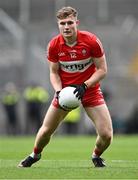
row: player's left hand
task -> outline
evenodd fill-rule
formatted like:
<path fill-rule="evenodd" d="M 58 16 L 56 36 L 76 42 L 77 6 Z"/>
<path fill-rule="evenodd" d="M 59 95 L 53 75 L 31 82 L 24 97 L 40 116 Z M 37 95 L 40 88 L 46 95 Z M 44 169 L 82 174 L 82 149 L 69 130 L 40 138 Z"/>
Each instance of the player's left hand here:
<path fill-rule="evenodd" d="M 74 91 L 74 93 L 78 99 L 82 99 L 83 96 L 87 88 L 87 85 L 84 83 L 80 85 L 70 85 L 76 88 Z"/>

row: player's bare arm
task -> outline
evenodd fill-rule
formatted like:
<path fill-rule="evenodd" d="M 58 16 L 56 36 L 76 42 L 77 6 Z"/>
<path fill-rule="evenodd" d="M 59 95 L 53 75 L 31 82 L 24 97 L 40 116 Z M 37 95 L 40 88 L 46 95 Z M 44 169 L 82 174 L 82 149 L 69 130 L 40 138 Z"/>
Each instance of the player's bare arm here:
<path fill-rule="evenodd" d="M 54 63 L 49 61 L 50 76 L 50 80 L 53 87 L 56 92 L 61 90 L 62 89 L 62 85 L 61 80 L 59 74 L 59 63 Z"/>
<path fill-rule="evenodd" d="M 105 55 L 101 56 L 103 57 L 97 58 L 93 58 L 93 61 L 95 65 L 97 70 L 96 71 L 89 79 L 85 81 L 85 85 L 86 84 L 88 88 L 93 86 L 97 83 L 104 78 L 107 73 L 107 65 Z"/>

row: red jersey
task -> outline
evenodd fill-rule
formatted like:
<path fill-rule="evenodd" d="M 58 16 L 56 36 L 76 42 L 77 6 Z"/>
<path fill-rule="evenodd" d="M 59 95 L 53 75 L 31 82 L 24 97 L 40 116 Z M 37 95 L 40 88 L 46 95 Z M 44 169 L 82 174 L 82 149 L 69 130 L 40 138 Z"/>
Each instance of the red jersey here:
<path fill-rule="evenodd" d="M 48 60 L 56 63 L 57 61 L 60 65 L 60 68 L 59 73 L 62 83 L 63 87 L 73 84 L 81 84 L 92 76 L 92 75 L 96 70 L 96 68 L 93 62 L 93 58 L 98 58 L 103 56 L 104 52 L 102 45 L 99 39 L 93 34 L 89 32 L 85 31 L 77 31 L 77 39 L 76 43 L 72 46 L 68 46 L 65 42 L 63 38 L 60 34 L 53 38 L 50 42 L 48 46 L 48 51 L 47 56 Z M 93 90 L 99 88 L 99 83 L 98 83 L 92 88 Z"/>

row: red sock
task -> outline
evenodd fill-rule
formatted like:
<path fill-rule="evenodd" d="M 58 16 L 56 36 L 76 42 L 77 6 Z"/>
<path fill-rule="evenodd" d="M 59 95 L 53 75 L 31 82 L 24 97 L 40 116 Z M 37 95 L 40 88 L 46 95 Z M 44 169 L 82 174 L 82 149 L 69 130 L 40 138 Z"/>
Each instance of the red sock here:
<path fill-rule="evenodd" d="M 34 154 L 40 154 L 42 151 L 43 150 L 36 147 L 35 146 L 33 150 Z"/>
<path fill-rule="evenodd" d="M 95 148 L 93 152 L 93 156 L 95 156 L 99 157 L 102 153 L 98 148 Z"/>

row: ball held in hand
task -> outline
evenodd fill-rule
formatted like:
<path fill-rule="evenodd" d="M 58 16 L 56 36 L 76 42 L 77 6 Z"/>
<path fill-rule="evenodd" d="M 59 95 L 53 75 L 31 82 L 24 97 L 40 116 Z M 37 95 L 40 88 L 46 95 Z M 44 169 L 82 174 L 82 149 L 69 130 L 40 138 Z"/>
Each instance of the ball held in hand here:
<path fill-rule="evenodd" d="M 75 87 L 73 87 L 69 86 L 64 88 L 60 91 L 59 96 L 59 104 L 61 107 L 62 108 L 68 111 L 72 110 L 76 108 L 80 105 L 80 100 L 78 100 L 78 99 L 74 93 L 73 93 L 75 89 Z"/>

